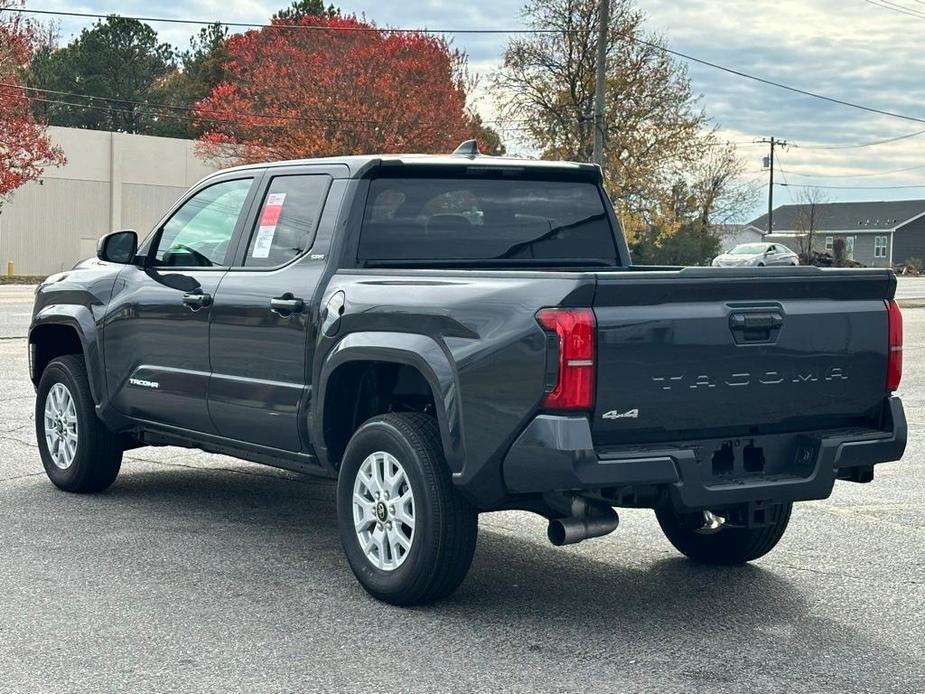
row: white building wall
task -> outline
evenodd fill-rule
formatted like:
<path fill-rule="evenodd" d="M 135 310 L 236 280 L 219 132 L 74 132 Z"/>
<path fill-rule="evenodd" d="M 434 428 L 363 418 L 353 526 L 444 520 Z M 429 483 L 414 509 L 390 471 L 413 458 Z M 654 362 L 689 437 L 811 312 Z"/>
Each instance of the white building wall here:
<path fill-rule="evenodd" d="M 721 241 L 721 246 L 724 251 L 730 250 L 736 246 L 746 243 L 758 242 L 763 241 L 765 236 L 761 230 L 751 226 L 746 226 L 734 233 L 726 235 Z"/>
<path fill-rule="evenodd" d="M 66 166 L 46 170 L 41 181 L 29 183 L 14 193 L 0 210 L 0 263 L 5 271 L 6 261 L 14 262 L 16 275 L 48 275 L 71 267 L 81 259 L 94 255 L 97 238 L 115 229 L 135 229 L 142 238 L 150 232 L 154 225 L 187 188 L 217 168 L 196 158 L 193 141 L 56 127 L 49 127 L 51 141 L 63 148 L 68 161 Z"/>

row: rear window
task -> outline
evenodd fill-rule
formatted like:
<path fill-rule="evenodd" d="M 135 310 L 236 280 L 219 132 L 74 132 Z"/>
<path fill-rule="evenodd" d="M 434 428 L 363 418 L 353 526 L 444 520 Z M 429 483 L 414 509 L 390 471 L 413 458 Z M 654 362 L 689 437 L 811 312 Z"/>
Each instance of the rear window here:
<path fill-rule="evenodd" d="M 381 178 L 372 180 L 365 210 L 358 253 L 358 260 L 368 266 L 398 264 L 402 261 L 434 261 L 439 265 L 465 264 L 510 265 L 616 265 L 617 257 L 611 224 L 596 184 L 577 181 L 563 181 L 448 178 Z"/>

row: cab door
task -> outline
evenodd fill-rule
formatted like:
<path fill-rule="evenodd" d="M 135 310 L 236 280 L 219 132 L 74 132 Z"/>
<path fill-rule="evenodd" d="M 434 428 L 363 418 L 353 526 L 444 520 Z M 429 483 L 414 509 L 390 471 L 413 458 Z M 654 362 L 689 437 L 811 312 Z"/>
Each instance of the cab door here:
<path fill-rule="evenodd" d="M 248 171 L 211 179 L 187 195 L 142 247 L 135 265 L 129 266 L 119 275 L 102 330 L 108 388 L 115 408 L 131 417 L 210 434 L 215 430 L 208 413 L 207 398 L 210 369 L 209 350 L 210 319 L 215 296 L 228 269 L 247 212 L 255 194 L 260 172 Z"/>
<path fill-rule="evenodd" d="M 218 432 L 225 437 L 294 452 L 302 451 L 308 434 L 304 413 L 309 397 L 309 331 L 313 323 L 313 298 L 324 270 L 327 246 L 343 194 L 345 167 L 290 167 L 268 172 L 241 240 L 236 260 L 223 280 L 212 307 L 211 350 L 212 376 L 209 391 L 209 409 Z"/>

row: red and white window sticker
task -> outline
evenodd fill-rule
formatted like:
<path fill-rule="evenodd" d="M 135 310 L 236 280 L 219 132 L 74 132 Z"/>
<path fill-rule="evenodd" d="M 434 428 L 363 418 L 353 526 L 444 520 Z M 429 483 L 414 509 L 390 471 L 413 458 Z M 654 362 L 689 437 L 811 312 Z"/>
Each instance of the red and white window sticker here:
<path fill-rule="evenodd" d="M 275 193 L 268 196 L 260 219 L 256 238 L 252 252 L 252 258 L 265 258 L 269 257 L 276 229 L 280 219 L 286 197 L 286 193 Z"/>

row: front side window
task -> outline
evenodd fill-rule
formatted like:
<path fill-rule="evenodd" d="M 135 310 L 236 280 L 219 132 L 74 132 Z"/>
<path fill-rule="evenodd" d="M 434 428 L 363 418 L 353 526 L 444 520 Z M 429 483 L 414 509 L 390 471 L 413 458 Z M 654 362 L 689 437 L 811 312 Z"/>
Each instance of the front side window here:
<path fill-rule="evenodd" d="M 302 254 L 311 247 L 331 178 L 326 175 L 294 175 L 273 177 L 258 215 L 256 227 L 251 237 L 244 264 L 249 267 L 275 267 L 286 263 Z"/>
<path fill-rule="evenodd" d="M 473 177 L 417 178 L 378 178 L 370 182 L 357 259 L 368 266 L 406 261 L 421 263 L 430 261 L 440 265 L 488 264 L 493 266 L 556 265 L 574 266 L 617 265 L 617 256 L 613 230 L 597 184 L 580 181 L 529 180 L 500 175 L 478 178 Z"/>
<path fill-rule="evenodd" d="M 240 179 L 215 184 L 197 193 L 180 208 L 163 227 L 154 256 L 154 264 L 158 266 L 179 267 L 200 267 L 223 266 L 227 263 L 230 243 L 253 179 Z"/>

